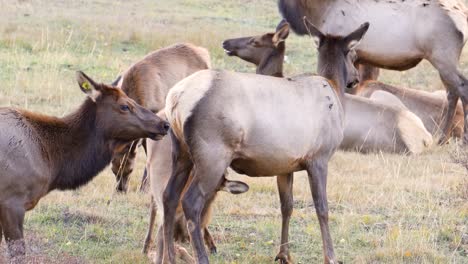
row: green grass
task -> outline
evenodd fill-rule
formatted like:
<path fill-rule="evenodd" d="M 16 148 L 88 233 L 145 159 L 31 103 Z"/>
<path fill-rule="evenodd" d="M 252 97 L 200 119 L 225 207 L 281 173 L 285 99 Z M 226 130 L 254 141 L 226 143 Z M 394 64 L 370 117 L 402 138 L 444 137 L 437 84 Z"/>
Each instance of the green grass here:
<path fill-rule="evenodd" d="M 253 73 L 254 67 L 235 58 L 225 56 L 220 44 L 226 38 L 259 34 L 273 30 L 280 17 L 274 0 L 242 0 L 220 1 L 211 0 L 133 1 L 94 0 L 90 1 L 31 0 L 11 1 L 0 0 L 0 105 L 21 107 L 54 115 L 62 115 L 77 107 L 84 98 L 75 81 L 74 72 L 80 69 L 101 82 L 111 82 L 122 71 L 149 52 L 176 42 L 192 42 L 210 49 L 214 67 Z M 338 259 L 347 263 L 468 263 L 468 247 L 467 243 L 468 229 L 468 177 L 464 168 L 453 161 L 452 154 L 462 151 L 461 147 L 454 144 L 435 148 L 419 156 L 377 154 L 337 153 L 331 161 L 328 188 L 330 207 L 330 225 Z M 53 192 L 43 199 L 35 209 L 26 215 L 25 232 L 30 255 L 45 258 L 45 263 L 81 262 L 100 263 L 149 263 L 141 252 L 148 219 L 149 195 L 136 192 L 146 157 L 139 153 L 137 170 L 133 174 L 129 195 L 114 194 L 115 180 L 108 168 L 91 183 L 77 191 Z M 251 188 L 248 193 L 237 196 L 220 194 L 215 205 L 215 213 L 210 227 L 217 243 L 219 254 L 211 257 L 212 263 L 272 263 L 279 247 L 281 219 L 275 178 L 254 179 L 232 173 L 231 177 L 246 181 Z M 290 229 L 291 251 L 296 263 L 320 263 L 322 259 L 320 231 L 312 203 L 306 175 L 300 172 L 295 178 L 295 208 Z M 284 66 L 287 75 L 315 71 L 316 53 L 311 39 L 291 34 L 287 44 L 288 63 Z M 427 62 L 404 73 L 384 71 L 381 81 L 426 90 L 442 89 L 438 75 Z M 468 54 L 464 50 L 460 65 L 463 72 L 468 75 Z"/>

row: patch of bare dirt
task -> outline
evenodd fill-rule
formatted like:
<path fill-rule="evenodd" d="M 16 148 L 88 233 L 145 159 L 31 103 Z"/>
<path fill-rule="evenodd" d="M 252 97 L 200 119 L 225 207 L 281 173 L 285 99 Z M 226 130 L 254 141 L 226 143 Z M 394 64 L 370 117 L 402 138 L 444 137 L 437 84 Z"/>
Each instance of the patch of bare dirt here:
<path fill-rule="evenodd" d="M 6 242 L 3 240 L 0 246 L 0 264 L 61 264 L 65 263 L 70 264 L 82 264 L 89 263 L 83 259 L 78 257 L 72 256 L 66 253 L 62 253 L 58 256 L 50 256 L 46 253 L 48 248 L 56 246 L 42 238 L 38 235 L 30 231 L 26 233 L 26 255 L 24 256 L 13 258 L 9 258 L 7 249 Z"/>

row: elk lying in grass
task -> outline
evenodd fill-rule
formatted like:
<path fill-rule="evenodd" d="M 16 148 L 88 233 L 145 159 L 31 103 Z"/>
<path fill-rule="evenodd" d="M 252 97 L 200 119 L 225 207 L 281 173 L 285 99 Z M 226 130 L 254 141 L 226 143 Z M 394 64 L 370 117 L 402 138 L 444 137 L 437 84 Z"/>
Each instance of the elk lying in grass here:
<path fill-rule="evenodd" d="M 144 246 L 143 252 L 148 253 L 152 240 L 152 234 L 156 215 L 162 216 L 163 202 L 163 192 L 172 173 L 172 147 L 170 138 L 168 137 L 158 141 L 147 140 L 148 154 L 147 162 L 146 166 L 149 179 L 152 198 L 151 203 L 151 208 L 149 226 Z M 201 217 L 201 225 L 205 242 L 211 253 L 216 253 L 216 247 L 207 227 L 211 219 L 212 203 L 215 197 L 212 197 L 206 204 Z M 188 241 L 189 235 L 187 230 L 186 221 L 181 204 L 178 205 L 176 214 L 174 232 L 174 236 L 175 240 L 181 242 Z M 244 183 L 236 181 L 231 181 L 223 178 L 223 182 L 217 191 L 222 190 L 234 194 L 244 193 L 248 190 L 248 186 Z M 159 225 L 157 239 L 157 252 L 156 257 L 160 258 L 163 251 L 162 230 L 162 221 L 158 221 Z M 186 260 L 192 258 L 180 248 L 178 249 Z M 165 116 L 162 111 L 158 115 L 165 120 Z M 160 210 L 158 214 L 155 211 Z"/>
<path fill-rule="evenodd" d="M 393 152 L 420 153 L 432 144 L 432 137 L 426 129 L 419 118 L 409 111 L 388 106 L 403 104 L 392 94 L 387 93 L 382 95 L 385 100 L 376 97 L 370 100 L 347 94 L 344 97 L 344 101 L 346 113 L 345 118 L 344 138 L 340 148 L 346 150 L 354 150 L 363 152 L 380 151 Z M 229 56 L 236 56 L 257 66 L 256 73 L 266 75 L 282 77 L 286 38 L 289 34 L 289 24 L 283 20 L 278 26 L 276 32 L 257 36 L 230 39 L 223 42 L 223 47 Z"/>
<path fill-rule="evenodd" d="M 173 225 L 176 210 L 183 189 L 193 168 L 193 179 L 181 201 L 186 218 L 192 244 L 198 263 L 208 263 L 208 258 L 204 247 L 200 230 L 200 214 L 221 183 L 223 173 L 229 166 L 237 172 L 251 176 L 264 176 L 287 175 L 296 171 L 307 170 L 309 177 L 309 181 L 322 235 L 324 258 L 327 263 L 336 263 L 334 251 L 328 225 L 328 210 L 326 188 L 328 161 L 343 140 L 344 114 L 341 100 L 344 96 L 344 87 L 351 87 L 358 82 L 358 73 L 354 66 L 354 48 L 368 29 L 368 22 L 345 37 L 325 35 L 311 25 L 312 35 L 317 39 L 319 52 L 318 71 L 321 76 L 315 76 L 293 80 L 250 74 L 210 70 L 201 71 L 186 78 L 175 86 L 168 94 L 166 106 L 166 114 L 172 126 L 171 135 L 173 140 L 174 170 L 164 193 L 164 261 L 174 263 Z M 281 248 L 278 255 L 285 264 L 290 261 L 287 248 Z"/>
<path fill-rule="evenodd" d="M 152 52 L 136 63 L 123 73 L 122 77 L 116 81 L 117 85 L 131 98 L 141 105 L 156 113 L 164 108 L 166 96 L 170 88 L 179 81 L 197 71 L 210 68 L 210 56 L 206 49 L 187 43 L 182 44 L 177 44 Z M 128 178 L 134 167 L 134 162 L 136 151 L 137 142 L 133 142 L 115 153 L 112 162 L 112 171 L 116 176 L 118 184 L 117 191 L 126 192 L 128 188 Z M 143 178 L 142 187 L 145 181 Z"/>
<path fill-rule="evenodd" d="M 52 117 L 13 108 L 0 108 L 0 180 L 0 225 L 3 229 L 4 235 L 8 243 L 10 255 L 15 256 L 25 254 L 25 247 L 23 237 L 23 224 L 25 211 L 33 209 L 40 199 L 52 190 L 62 190 L 75 189 L 87 183 L 91 180 L 110 163 L 114 149 L 136 139 L 148 137 L 154 139 L 159 139 L 166 134 L 169 128 L 169 124 L 145 108 L 137 104 L 123 93 L 120 89 L 97 83 L 83 73 L 78 71 L 77 78 L 80 88 L 88 97 L 78 110 L 62 118 Z"/>
<path fill-rule="evenodd" d="M 399 98 L 407 108 L 421 119 L 425 126 L 432 135 L 437 136 L 442 135 L 443 118 L 447 112 L 448 104 L 445 98 L 445 91 L 443 96 L 429 92 L 393 86 L 374 81 L 367 81 L 351 91 L 354 94 L 366 97 L 374 96 L 378 91 L 385 91 Z M 461 104 L 457 104 L 452 127 L 449 132 L 451 136 L 461 138 L 463 135 L 464 120 L 463 116 L 463 108 Z"/>
<path fill-rule="evenodd" d="M 293 30 L 298 33 L 304 35 L 308 33 L 302 21 L 304 15 L 321 29 L 331 34 L 341 34 L 349 31 L 363 21 L 369 21 L 373 26 L 357 49 L 357 63 L 370 67 L 375 67 L 394 70 L 406 70 L 414 67 L 423 59 L 429 61 L 437 70 L 447 91 L 448 109 L 444 116 L 443 135 L 440 142 L 446 142 L 449 138 L 458 99 L 461 98 L 464 109 L 464 141 L 468 142 L 468 124 L 467 120 L 468 110 L 468 81 L 458 68 L 459 58 L 468 36 L 468 12 L 462 0 L 442 0 L 428 1 L 424 0 L 402 1 L 387 1 L 365 0 L 358 1 L 338 0 L 281 0 L 277 2 L 283 16 L 291 25 Z"/>

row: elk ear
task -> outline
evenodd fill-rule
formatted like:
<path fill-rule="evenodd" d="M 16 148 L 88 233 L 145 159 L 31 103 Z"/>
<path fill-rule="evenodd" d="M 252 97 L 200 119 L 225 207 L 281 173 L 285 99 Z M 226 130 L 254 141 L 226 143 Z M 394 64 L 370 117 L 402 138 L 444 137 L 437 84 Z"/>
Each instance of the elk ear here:
<path fill-rule="evenodd" d="M 222 190 L 228 192 L 232 194 L 239 194 L 247 192 L 249 190 L 249 186 L 246 184 L 242 182 L 238 181 L 232 181 L 225 179 L 225 180 L 221 189 Z"/>
<path fill-rule="evenodd" d="M 279 25 L 278 25 L 275 33 L 273 36 L 272 41 L 275 47 L 277 47 L 279 43 L 285 41 L 289 34 L 289 23 L 284 20 L 282 20 Z"/>
<path fill-rule="evenodd" d="M 344 38 L 345 42 L 346 42 L 349 49 L 350 50 L 352 50 L 356 48 L 365 34 L 368 30 L 370 25 L 369 22 L 365 22 L 357 29 Z"/>
<path fill-rule="evenodd" d="M 303 21 L 304 19 L 304 23 L 310 35 L 313 39 L 318 49 L 320 46 L 322 42 L 325 37 L 325 34 L 324 34 L 314 25 L 304 16 Z"/>
<path fill-rule="evenodd" d="M 120 81 L 121 81 L 122 77 L 122 75 L 120 75 L 110 84 L 115 87 L 116 87 L 118 86 Z"/>
<path fill-rule="evenodd" d="M 101 93 L 98 86 L 92 79 L 82 72 L 77 70 L 76 75 L 77 81 L 81 90 L 92 100 L 95 102 Z"/>

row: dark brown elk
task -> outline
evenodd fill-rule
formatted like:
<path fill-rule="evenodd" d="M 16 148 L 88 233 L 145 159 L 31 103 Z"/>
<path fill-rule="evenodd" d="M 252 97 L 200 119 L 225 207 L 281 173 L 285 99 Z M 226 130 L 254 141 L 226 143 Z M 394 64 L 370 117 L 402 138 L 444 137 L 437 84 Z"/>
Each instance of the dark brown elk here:
<path fill-rule="evenodd" d="M 181 44 L 175 44 L 155 51 L 147 55 L 141 60 L 132 65 L 130 68 L 123 73 L 121 78 L 116 81 L 117 85 L 131 98 L 141 105 L 156 113 L 164 108 L 166 96 L 170 88 L 179 81 L 197 71 L 210 68 L 210 57 L 207 50 L 189 43 L 183 43 Z M 136 153 L 137 142 L 134 142 L 115 152 L 112 162 L 112 170 L 117 179 L 117 191 L 126 192 L 128 188 L 128 178 L 134 167 L 134 161 Z M 144 186 L 144 178 L 141 185 Z"/>
<path fill-rule="evenodd" d="M 162 220 L 163 199 L 162 195 L 169 179 L 172 173 L 172 149 L 171 140 L 168 136 L 159 141 L 147 140 L 147 144 L 148 154 L 146 166 L 149 179 L 151 194 L 152 194 L 149 226 L 143 249 L 144 254 L 148 253 L 150 247 L 153 239 L 152 237 L 154 225 L 157 216 Z M 202 218 L 201 225 L 203 232 L 205 243 L 211 253 L 216 253 L 216 246 L 207 226 L 211 220 L 212 204 L 214 197 L 206 204 L 201 217 Z M 184 242 L 189 240 L 189 235 L 187 229 L 186 221 L 181 204 L 178 205 L 176 214 L 174 230 L 174 237 L 176 242 Z M 246 192 L 249 188 L 246 184 L 241 182 L 228 180 L 224 178 L 222 183 L 218 190 L 225 191 L 234 194 L 238 194 Z M 162 248 L 163 244 L 162 237 L 162 221 L 157 221 L 159 226 L 156 246 L 158 247 L 156 256 L 157 262 L 161 260 Z M 179 248 L 180 253 L 185 260 L 192 258 L 184 249 Z M 157 113 L 162 119 L 166 120 L 164 112 Z"/>
<path fill-rule="evenodd" d="M 182 199 L 182 203 L 197 263 L 209 263 L 204 246 L 200 226 L 200 215 L 206 203 L 215 193 L 222 181 L 224 171 L 229 167 L 240 173 L 250 176 L 264 176 L 287 175 L 296 171 L 307 170 L 312 194 L 321 230 L 324 259 L 326 263 L 337 263 L 328 224 L 328 207 L 326 191 L 326 185 L 329 160 L 343 139 L 344 111 L 341 103 L 346 87 L 352 88 L 358 81 L 358 71 L 354 67 L 355 47 L 369 27 L 368 22 L 346 36 L 337 36 L 325 35 L 311 25 L 311 33 L 318 41 L 318 73 L 322 76 L 314 76 L 292 80 L 261 75 L 211 70 L 204 70 L 187 77 L 176 85 L 168 94 L 165 111 L 172 128 L 170 133 L 173 140 L 173 172 L 164 193 L 164 262 L 174 263 L 173 229 L 175 213 L 184 187 L 193 168 L 193 179 Z M 290 259 L 281 259 L 287 263 Z"/>
<path fill-rule="evenodd" d="M 463 75 L 458 66 L 460 54 L 468 37 L 468 12 L 462 0 L 442 0 L 428 1 L 424 0 L 402 1 L 386 1 L 364 0 L 359 1 L 337 0 L 279 0 L 278 5 L 283 16 L 291 25 L 293 30 L 299 34 L 306 35 L 308 33 L 302 21 L 304 15 L 323 31 L 332 34 L 342 34 L 351 30 L 364 21 L 369 21 L 373 26 L 357 49 L 358 63 L 368 67 L 375 67 L 403 71 L 414 67 L 423 59 L 429 61 L 439 73 L 441 79 L 447 91 L 448 109 L 444 116 L 443 129 L 443 136 L 439 142 L 444 144 L 449 138 L 458 99 L 461 98 L 464 110 L 464 141 L 468 143 L 468 81 Z M 373 75 L 371 70 L 366 71 Z"/>
<path fill-rule="evenodd" d="M 25 212 L 34 208 L 41 198 L 53 190 L 66 190 L 78 188 L 91 180 L 110 163 L 114 149 L 139 138 L 161 139 L 169 130 L 169 124 L 155 115 L 149 110 L 137 104 L 118 88 L 97 83 L 83 73 L 78 71 L 77 80 L 80 88 L 88 97 L 76 111 L 62 118 L 47 116 L 15 108 L 0 108 L 0 187 L 0 224 L 9 247 L 10 256 L 25 255 L 25 246 L 23 238 L 23 224 Z"/>

